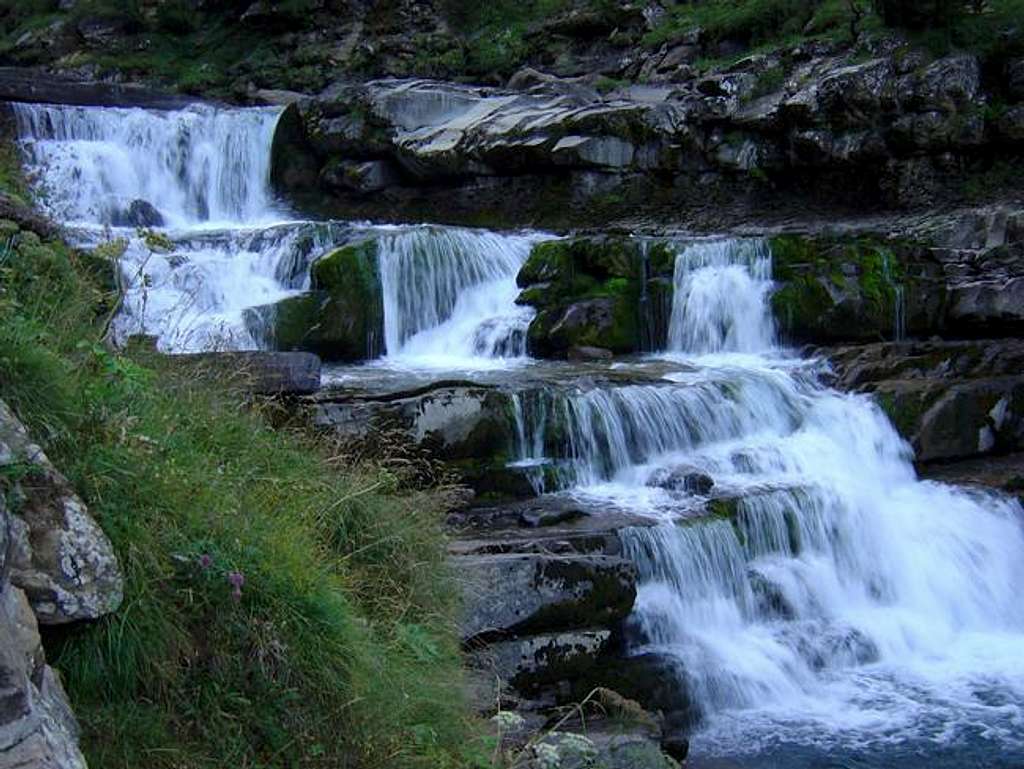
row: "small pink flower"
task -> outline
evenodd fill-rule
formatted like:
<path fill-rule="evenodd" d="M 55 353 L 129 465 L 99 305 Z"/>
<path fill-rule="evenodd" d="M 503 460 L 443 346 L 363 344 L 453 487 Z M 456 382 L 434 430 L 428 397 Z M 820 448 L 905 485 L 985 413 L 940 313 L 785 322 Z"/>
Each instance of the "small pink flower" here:
<path fill-rule="evenodd" d="M 204 571 L 210 569 L 213 563 L 212 557 L 208 554 L 204 554 L 199 557 L 198 561 L 199 565 Z"/>

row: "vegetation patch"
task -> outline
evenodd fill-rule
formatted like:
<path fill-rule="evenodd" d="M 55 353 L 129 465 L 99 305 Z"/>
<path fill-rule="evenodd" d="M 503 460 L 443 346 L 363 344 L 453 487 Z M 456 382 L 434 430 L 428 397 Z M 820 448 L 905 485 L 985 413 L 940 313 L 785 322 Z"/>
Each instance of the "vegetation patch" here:
<path fill-rule="evenodd" d="M 96 623 L 69 628 L 47 639 L 49 657 L 62 674 L 83 729 L 83 744 L 91 766 L 164 768 L 324 766 L 449 767 L 477 764 L 475 728 L 462 703 L 453 586 L 446 566 L 441 526 L 451 492 L 422 486 L 402 463 L 359 461 L 329 438 L 282 417 L 278 408 L 241 396 L 245 373 L 226 383 L 193 367 L 181 368 L 152 353 L 118 354 L 103 342 L 113 305 L 109 282 L 97 279 L 95 262 L 60 241 L 46 242 L 11 223 L 0 251 L 0 392 L 75 486 L 113 543 L 125 573 L 125 602 L 118 612 Z M 3 165 L 3 179 L 19 178 L 17 166 Z"/>

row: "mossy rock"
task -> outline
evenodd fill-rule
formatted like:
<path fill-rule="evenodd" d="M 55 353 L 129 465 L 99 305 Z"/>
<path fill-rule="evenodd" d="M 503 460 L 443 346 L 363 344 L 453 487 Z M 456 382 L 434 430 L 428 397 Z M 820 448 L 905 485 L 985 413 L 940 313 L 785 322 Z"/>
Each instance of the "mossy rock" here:
<path fill-rule="evenodd" d="M 774 279 L 781 284 L 772 297 L 772 308 L 781 328 L 792 340 L 803 342 L 868 341 L 893 338 L 897 333 L 897 310 L 909 279 L 903 257 L 888 244 L 867 238 L 844 240 L 787 235 L 770 239 Z"/>
<path fill-rule="evenodd" d="M 312 271 L 313 291 L 247 311 L 246 323 L 252 332 L 263 339 L 268 346 L 278 350 L 304 350 L 314 352 L 326 360 L 357 361 L 375 357 L 381 353 L 383 336 L 383 302 L 377 270 L 377 241 L 367 240 L 337 249 L 315 262 Z"/>
<path fill-rule="evenodd" d="M 575 347 L 602 347 L 620 355 L 638 351 L 641 345 L 640 325 L 638 317 L 638 298 L 635 291 L 636 283 L 627 283 L 620 292 L 581 301 L 562 307 L 541 311 L 530 325 L 527 336 L 527 346 L 531 354 L 541 357 L 565 357 L 569 349 Z"/>
<path fill-rule="evenodd" d="M 538 312 L 528 331 L 528 347 L 532 355 L 563 358 L 571 347 L 602 347 L 621 354 L 635 352 L 642 348 L 640 313 L 641 280 L 643 275 L 641 244 L 628 238 L 580 238 L 541 243 L 535 246 L 517 278 L 519 285 L 525 289 L 517 301 L 537 308 Z"/>
<path fill-rule="evenodd" d="M 317 326 L 323 357 L 330 359 L 359 360 L 378 356 L 382 351 L 384 318 L 383 313 L 383 300 L 378 270 L 377 251 L 378 245 L 375 240 L 369 239 L 339 248 L 317 260 L 312 267 L 312 285 L 315 292 L 320 292 L 329 298 L 320 305 L 320 318 Z"/>

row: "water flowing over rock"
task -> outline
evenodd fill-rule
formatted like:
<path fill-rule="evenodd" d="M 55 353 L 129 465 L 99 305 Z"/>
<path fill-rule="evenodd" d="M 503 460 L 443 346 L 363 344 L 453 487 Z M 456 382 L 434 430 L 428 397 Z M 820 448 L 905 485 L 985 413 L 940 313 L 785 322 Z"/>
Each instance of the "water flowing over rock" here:
<path fill-rule="evenodd" d="M 452 563 L 467 591 L 462 637 L 472 668 L 496 674 L 499 692 L 541 713 L 572 703 L 600 685 L 622 687 L 712 758 L 742 763 L 752 755 L 805 755 L 808 766 L 833 753 L 897 763 L 901 750 L 930 761 L 948 753 L 969 764 L 976 753 L 1024 760 L 1016 713 L 1024 697 L 1020 676 L 1024 614 L 1014 589 L 1024 578 L 1024 512 L 1013 497 L 918 480 L 913 463 L 1021 450 L 1023 404 L 1016 346 L 1004 340 L 963 344 L 888 342 L 940 332 L 1010 334 L 1018 321 L 1004 291 L 1019 279 L 1020 215 L 1008 210 L 907 220 L 903 239 L 879 225 L 734 238 L 611 232 L 561 237 L 436 226 L 283 221 L 269 184 L 302 184 L 346 163 L 383 163 L 406 185 L 433 191 L 500 189 L 507 198 L 538 174 L 600 196 L 647 172 L 730 175 L 748 185 L 754 175 L 871 168 L 886 176 L 879 154 L 893 153 L 901 179 L 936 153 L 973 148 L 984 79 L 972 57 L 956 55 L 909 67 L 883 53 L 861 62 L 801 61 L 780 92 L 756 95 L 767 61 L 747 60 L 668 96 L 600 99 L 585 88 L 554 87 L 524 73 L 521 92 L 401 80 L 341 86 L 287 108 L 269 153 L 276 111 L 79 112 L 70 108 L 19 107 L 21 139 L 46 184 L 82 172 L 89 184 L 50 203 L 82 221 L 80 242 L 97 245 L 111 205 L 149 200 L 168 221 L 159 232 L 129 233 L 120 260 L 127 298 L 115 326 L 122 339 L 143 330 L 171 351 L 272 347 L 311 349 L 350 364 L 325 366 L 326 390 L 305 401 L 316 423 L 357 447 L 394 436 L 460 471 L 478 497 L 450 516 Z M 160 175 L 181 162 L 188 166 L 157 192 L 126 172 L 109 184 L 94 157 L 132 164 L 143 155 Z M 799 357 L 779 342 L 886 342 L 824 359 Z M 187 124 L 235 160 L 198 175 L 203 152 L 181 130 Z M 105 148 L 131 130 L 148 137 L 147 152 Z M 346 187 L 353 199 L 402 200 L 392 186 L 376 197 Z"/>

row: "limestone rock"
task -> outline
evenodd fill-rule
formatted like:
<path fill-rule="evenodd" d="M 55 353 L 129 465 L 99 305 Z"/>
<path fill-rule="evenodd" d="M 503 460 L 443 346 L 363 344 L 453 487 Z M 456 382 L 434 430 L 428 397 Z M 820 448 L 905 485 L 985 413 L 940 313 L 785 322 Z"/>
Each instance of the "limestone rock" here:
<path fill-rule="evenodd" d="M 14 557 L 12 519 L 0 494 L 0 767 L 14 769 L 28 768 L 51 769 L 85 769 L 86 765 L 77 743 L 78 728 L 59 679 L 53 670 L 46 665 L 35 616 L 24 592 L 10 583 L 9 579 Z"/>
<path fill-rule="evenodd" d="M 620 558 L 605 556 L 546 556 L 517 553 L 467 556 L 458 559 L 457 568 L 465 584 L 465 614 L 460 628 L 464 639 L 484 636 L 505 637 L 540 631 L 548 632 L 576 628 L 594 628 L 608 625 L 625 617 L 632 608 L 636 590 L 636 575 L 632 564 Z"/>
<path fill-rule="evenodd" d="M 66 480 L 52 465 L 39 446 L 32 443 L 23 425 L 5 404 L 0 401 L 0 462 L 16 479 L 11 492 L 18 502 L 12 521 L 15 544 L 11 576 L 12 582 L 26 593 L 40 624 L 58 624 L 98 618 L 117 609 L 123 597 L 122 577 L 119 564 L 110 542 Z"/>

